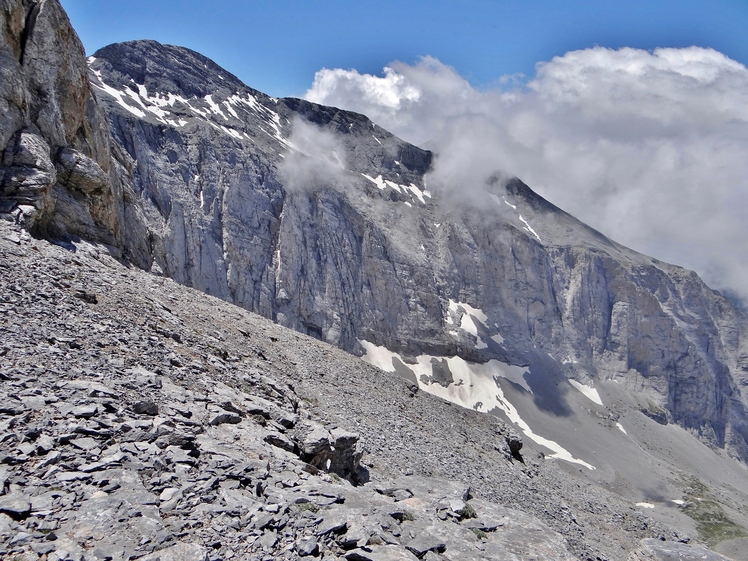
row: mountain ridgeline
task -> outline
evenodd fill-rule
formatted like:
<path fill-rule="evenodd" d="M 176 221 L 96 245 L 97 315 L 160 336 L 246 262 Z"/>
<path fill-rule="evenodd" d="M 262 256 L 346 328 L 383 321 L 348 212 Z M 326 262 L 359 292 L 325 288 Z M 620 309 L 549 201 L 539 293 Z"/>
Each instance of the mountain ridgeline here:
<path fill-rule="evenodd" d="M 108 116 L 114 143 L 125 151 L 132 174 L 121 181 L 132 185 L 145 223 L 136 223 L 135 234 L 147 231 L 147 251 L 142 237 L 126 234 L 124 249 L 139 265 L 153 268 L 181 282 L 358 354 L 385 349 L 396 354 L 394 364 L 425 387 L 458 385 L 455 373 L 408 369 L 417 356 L 458 357 L 473 364 L 499 363 L 523 368 L 529 389 L 539 396 L 550 381 L 567 378 L 586 384 L 612 379 L 634 394 L 640 409 L 664 423 L 675 422 L 740 459 L 748 459 L 746 397 L 741 393 L 746 369 L 744 318 L 724 297 L 706 287 L 694 273 L 647 258 L 610 241 L 542 199 L 518 180 L 487 182 L 482 204 L 427 190 L 426 179 L 433 155 L 394 137 L 362 115 L 292 99 L 274 99 L 245 86 L 238 79 L 194 51 L 148 40 L 106 46 L 89 59 L 91 86 Z M 563 403 L 548 403 L 550 409 L 563 409 Z"/>

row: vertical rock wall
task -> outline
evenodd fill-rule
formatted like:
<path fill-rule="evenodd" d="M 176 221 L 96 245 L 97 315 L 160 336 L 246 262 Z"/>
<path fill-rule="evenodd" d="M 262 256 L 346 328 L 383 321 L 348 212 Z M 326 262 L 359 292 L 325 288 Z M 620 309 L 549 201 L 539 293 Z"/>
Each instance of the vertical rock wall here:
<path fill-rule="evenodd" d="M 6 219 L 18 221 L 33 231 L 56 238 L 79 237 L 108 244 L 139 265 L 146 266 L 150 263 L 148 239 L 142 214 L 137 206 L 129 180 L 130 158 L 112 146 L 106 116 L 91 93 L 83 48 L 64 11 L 56 0 L 1 0 L 0 5 L 0 107 L 0 211 Z"/>

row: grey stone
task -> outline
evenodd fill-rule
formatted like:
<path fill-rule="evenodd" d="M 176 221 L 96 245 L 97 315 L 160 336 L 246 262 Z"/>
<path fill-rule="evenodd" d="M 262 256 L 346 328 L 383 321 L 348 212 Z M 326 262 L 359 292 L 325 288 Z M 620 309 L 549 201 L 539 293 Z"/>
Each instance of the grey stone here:
<path fill-rule="evenodd" d="M 290 452 L 294 451 L 295 447 L 294 442 L 284 435 L 274 432 L 272 432 L 264 436 L 264 440 L 270 444 L 274 446 L 278 447 Z"/>
<path fill-rule="evenodd" d="M 235 413 L 229 413 L 221 413 L 216 415 L 210 420 L 209 424 L 215 426 L 228 423 L 231 424 L 238 424 L 242 421 L 242 417 Z"/>
<path fill-rule="evenodd" d="M 154 402 L 149 400 L 141 400 L 133 403 L 132 408 L 134 412 L 138 414 L 142 414 L 151 416 L 155 416 L 159 414 L 159 409 L 158 405 Z"/>
<path fill-rule="evenodd" d="M 319 545 L 317 541 L 314 537 L 307 537 L 296 542 L 296 550 L 299 556 L 313 556 L 319 554 Z"/>
<path fill-rule="evenodd" d="M 88 404 L 75 407 L 71 411 L 74 416 L 78 418 L 90 418 L 98 414 L 98 406 L 93 404 Z"/>
<path fill-rule="evenodd" d="M 163 490 L 159 496 L 159 501 L 169 501 L 176 497 L 176 496 L 181 495 L 181 491 L 179 488 L 175 488 L 171 487 L 172 488 L 167 488 Z"/>
<path fill-rule="evenodd" d="M 438 553 L 443 553 L 446 551 L 447 547 L 446 543 L 441 539 L 426 533 L 420 533 L 417 537 L 404 545 L 407 549 L 421 559 L 427 552 L 432 551 Z"/>
<path fill-rule="evenodd" d="M 276 544 L 278 540 L 278 537 L 276 533 L 271 531 L 265 531 L 258 541 L 262 548 L 267 551 L 273 548 Z"/>
<path fill-rule="evenodd" d="M 319 536 L 324 536 L 330 534 L 344 532 L 348 525 L 348 522 L 342 513 L 336 512 L 331 513 L 326 513 L 317 528 L 315 533 Z"/>
<path fill-rule="evenodd" d="M 315 426 L 305 435 L 300 447 L 304 454 L 312 457 L 327 450 L 330 445 L 330 433 L 321 426 Z"/>
<path fill-rule="evenodd" d="M 66 472 L 59 472 L 55 474 L 55 478 L 60 482 L 66 482 L 90 479 L 92 477 L 90 473 L 86 473 L 81 471 L 68 471 Z"/>
<path fill-rule="evenodd" d="M 81 449 L 85 451 L 90 451 L 98 447 L 99 443 L 95 439 L 88 437 L 81 438 L 77 438 L 70 441 L 71 444 L 77 448 Z"/>
<path fill-rule="evenodd" d="M 145 561 L 208 561 L 210 558 L 208 549 L 198 544 L 180 542 L 171 546 L 141 558 Z"/>
<path fill-rule="evenodd" d="M 505 435 L 506 442 L 509 447 L 510 453 L 514 456 L 518 456 L 523 446 L 523 443 L 521 438 L 515 430 L 511 430 Z"/>
<path fill-rule="evenodd" d="M 31 511 L 31 505 L 27 498 L 22 494 L 17 492 L 0 496 L 0 512 L 16 517 L 26 517 Z"/>
<path fill-rule="evenodd" d="M 21 400 L 28 409 L 39 410 L 43 408 L 46 404 L 45 398 L 42 396 L 30 396 L 28 397 L 22 397 Z"/>

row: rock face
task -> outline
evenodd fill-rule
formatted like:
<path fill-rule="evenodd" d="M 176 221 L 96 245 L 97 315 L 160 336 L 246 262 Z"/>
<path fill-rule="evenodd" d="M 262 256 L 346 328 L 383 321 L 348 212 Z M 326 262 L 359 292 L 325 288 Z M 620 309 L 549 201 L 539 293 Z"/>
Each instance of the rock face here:
<path fill-rule="evenodd" d="M 96 53 L 90 63 L 92 84 L 108 113 L 114 138 L 135 162 L 134 183 L 148 218 L 155 266 L 172 278 L 358 354 L 388 370 L 397 371 L 425 389 L 453 399 L 461 380 L 449 361 L 457 357 L 471 364 L 495 364 L 524 369 L 524 384 L 535 393 L 550 380 L 572 379 L 586 385 L 613 379 L 631 392 L 644 414 L 682 426 L 740 459 L 748 459 L 745 381 L 745 317 L 722 296 L 706 287 L 695 274 L 645 257 L 613 243 L 544 200 L 519 181 L 487 178 L 484 192 L 460 201 L 452 191 L 429 192 L 425 186 L 432 155 L 395 138 L 360 115 L 292 99 L 273 99 L 251 89 L 207 59 L 187 49 L 140 41 L 109 46 Z M 501 407 L 476 397 L 461 403 L 484 410 Z"/>
<path fill-rule="evenodd" d="M 103 242 L 124 251 L 128 258 L 143 267 L 151 263 L 146 230 L 140 209 L 135 203 L 127 171 L 132 164 L 127 155 L 111 144 L 105 115 L 92 94 L 87 77 L 83 48 L 58 1 L 29 1 L 3 0 L 0 4 L 0 124 L 0 212 L 5 218 L 19 222 L 35 232 L 58 238 L 79 237 Z"/>

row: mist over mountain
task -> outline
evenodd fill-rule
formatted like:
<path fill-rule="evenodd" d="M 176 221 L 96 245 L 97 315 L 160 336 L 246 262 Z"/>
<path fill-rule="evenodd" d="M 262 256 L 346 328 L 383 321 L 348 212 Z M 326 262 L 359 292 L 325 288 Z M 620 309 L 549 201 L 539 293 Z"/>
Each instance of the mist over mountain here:
<path fill-rule="evenodd" d="M 576 219 L 506 172 L 504 155 L 480 133 L 481 113 L 473 120 L 476 143 L 446 142 L 435 153 L 400 139 L 364 115 L 299 99 L 268 97 L 193 50 L 138 40 L 104 47 L 87 59 L 58 2 L 4 2 L 0 208 L 3 220 L 4 302 L 2 390 L 12 405 L 0 410 L 5 431 L 0 529 L 6 553 L 114 558 L 167 555 L 195 559 L 329 556 L 348 559 L 485 558 L 537 555 L 541 558 L 665 559 L 674 554 L 720 558 L 690 540 L 739 558 L 746 534 L 748 436 L 745 314 L 691 271 L 636 253 Z M 113 505 L 147 514 L 153 528 L 113 517 L 106 533 L 83 539 L 87 527 L 70 521 L 96 519 Z M 401 93 L 385 101 L 399 119 L 398 104 L 417 103 L 419 94 L 394 70 L 385 76 Z M 449 97 L 455 76 L 435 61 L 423 62 L 445 78 L 440 86 Z M 520 518 L 497 508 L 517 508 L 530 518 L 505 527 L 491 517 Z M 45 530 L 57 532 L 61 543 L 43 546 Z M 539 539 L 515 550 L 537 526 Z M 117 542 L 117 534 L 143 537 Z M 28 330 L 37 316 L 38 335 Z"/>
<path fill-rule="evenodd" d="M 360 74 L 354 70 L 322 69 L 304 97 L 312 101 L 361 112 L 401 137 L 438 153 L 433 173 L 437 178 L 444 174 L 454 190 L 471 190 L 496 169 L 519 177 L 562 208 L 620 242 L 646 254 L 696 270 L 713 287 L 745 296 L 745 182 L 748 172 L 743 154 L 748 141 L 746 103 L 748 72 L 743 65 L 709 48 L 659 48 L 651 52 L 629 48 L 615 50 L 600 47 L 570 52 L 538 65 L 532 77 L 506 77 L 494 88 L 474 88 L 452 68 L 429 56 L 414 65 L 394 62 L 379 76 Z"/>

